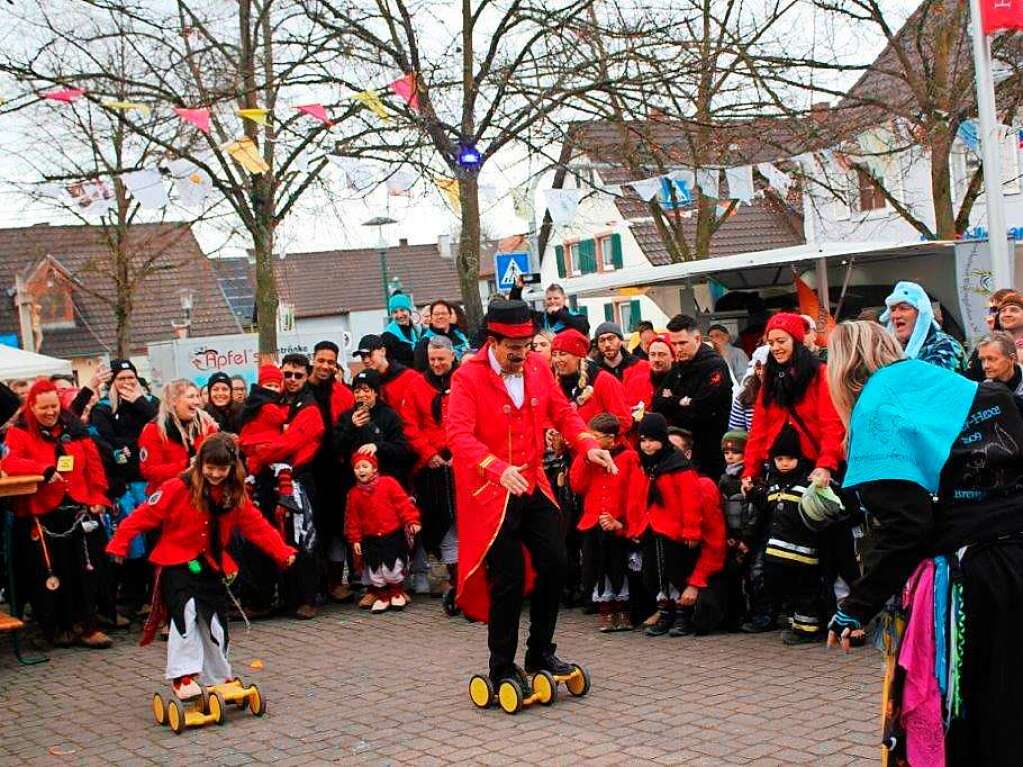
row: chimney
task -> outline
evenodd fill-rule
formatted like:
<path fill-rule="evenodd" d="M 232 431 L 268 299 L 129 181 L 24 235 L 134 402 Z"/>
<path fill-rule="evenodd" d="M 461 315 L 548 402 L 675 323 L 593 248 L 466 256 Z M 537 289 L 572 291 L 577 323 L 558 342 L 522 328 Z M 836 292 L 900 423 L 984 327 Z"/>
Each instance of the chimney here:
<path fill-rule="evenodd" d="M 441 258 L 449 260 L 452 258 L 451 239 L 451 235 L 447 234 L 442 234 L 438 236 L 438 250 Z"/>
<path fill-rule="evenodd" d="M 406 238 L 400 238 L 399 241 L 399 248 L 407 248 L 409 245 L 408 239 Z"/>

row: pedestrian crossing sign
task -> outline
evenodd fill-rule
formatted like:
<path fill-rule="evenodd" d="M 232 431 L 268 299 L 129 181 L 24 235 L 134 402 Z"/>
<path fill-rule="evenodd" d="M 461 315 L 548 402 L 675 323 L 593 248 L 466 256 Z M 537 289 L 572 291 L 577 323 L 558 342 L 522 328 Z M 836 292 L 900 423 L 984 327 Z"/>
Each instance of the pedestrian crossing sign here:
<path fill-rule="evenodd" d="M 530 270 L 528 252 L 500 252 L 495 254 L 495 273 L 499 290 L 507 290 L 513 287 L 519 277 L 528 274 Z"/>

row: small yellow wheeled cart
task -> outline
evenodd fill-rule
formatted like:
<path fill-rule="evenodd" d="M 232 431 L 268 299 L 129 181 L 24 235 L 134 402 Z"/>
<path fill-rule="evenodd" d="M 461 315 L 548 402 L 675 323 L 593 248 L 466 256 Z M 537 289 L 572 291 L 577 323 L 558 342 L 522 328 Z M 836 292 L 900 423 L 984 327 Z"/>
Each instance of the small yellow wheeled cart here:
<path fill-rule="evenodd" d="M 246 685 L 238 678 L 221 684 L 203 687 L 201 695 L 184 702 L 171 693 L 166 698 L 159 692 L 153 693 L 152 708 L 156 722 L 161 725 L 167 724 L 175 734 L 180 734 L 187 727 L 198 727 L 213 723 L 223 725 L 226 721 L 227 703 L 235 703 L 240 709 L 248 708 L 256 717 L 266 714 L 266 703 L 257 685 Z"/>
<path fill-rule="evenodd" d="M 590 691 L 590 679 L 587 671 L 581 665 L 573 663 L 571 673 L 563 675 L 555 675 L 545 671 L 541 671 L 534 675 L 533 680 L 534 690 L 537 685 L 537 678 L 542 675 L 553 683 L 556 693 L 558 684 L 564 684 L 569 694 L 575 697 L 583 697 Z"/>
<path fill-rule="evenodd" d="M 181 734 L 186 727 L 198 727 L 213 723 L 223 725 L 226 720 L 226 702 L 221 692 L 203 690 L 202 695 L 186 701 L 182 701 L 172 693 L 165 698 L 160 692 L 155 692 L 152 701 L 152 709 L 156 722 L 161 725 L 167 724 L 175 734 Z"/>
<path fill-rule="evenodd" d="M 479 708 L 486 709 L 496 704 L 507 713 L 516 714 L 523 708 L 538 703 L 547 707 L 555 702 L 557 695 L 557 684 L 552 676 L 546 672 L 541 672 L 533 677 L 530 689 L 524 689 L 521 680 L 514 678 L 501 679 L 496 689 L 488 676 L 476 674 L 470 679 L 469 688 L 470 699 Z"/>

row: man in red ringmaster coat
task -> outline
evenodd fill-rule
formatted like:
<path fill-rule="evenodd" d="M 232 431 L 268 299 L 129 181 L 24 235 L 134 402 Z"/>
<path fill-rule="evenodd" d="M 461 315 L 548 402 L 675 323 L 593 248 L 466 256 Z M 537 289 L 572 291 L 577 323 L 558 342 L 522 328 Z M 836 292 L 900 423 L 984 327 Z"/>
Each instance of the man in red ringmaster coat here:
<path fill-rule="evenodd" d="M 487 341 L 479 353 L 459 368 L 452 380 L 446 423 L 455 479 L 460 569 L 457 601 L 467 616 L 489 623 L 490 676 L 495 686 L 504 678 L 526 679 L 515 663 L 519 621 L 524 594 L 535 574 L 530 605 L 530 628 L 524 665 L 527 672 L 546 670 L 556 674 L 570 674 L 573 668 L 556 657 L 552 642 L 567 561 L 556 502 L 543 470 L 544 430 L 550 424 L 592 462 L 616 472 L 612 456 L 597 445 L 540 356 L 527 352 L 534 329 L 528 305 L 521 301 L 494 300 L 485 315 Z"/>

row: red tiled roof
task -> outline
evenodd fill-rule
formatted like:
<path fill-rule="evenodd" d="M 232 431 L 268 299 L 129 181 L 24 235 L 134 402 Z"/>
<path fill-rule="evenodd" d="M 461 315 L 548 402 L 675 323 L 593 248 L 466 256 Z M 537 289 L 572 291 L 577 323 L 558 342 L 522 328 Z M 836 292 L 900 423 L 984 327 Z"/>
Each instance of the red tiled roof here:
<path fill-rule="evenodd" d="M 576 123 L 571 132 L 573 153 L 593 163 L 605 185 L 618 185 L 667 172 L 672 169 L 692 164 L 692 132 L 697 129 L 691 122 L 657 120 L 619 124 L 608 122 Z M 775 162 L 785 169 L 784 158 L 829 145 L 827 121 L 810 118 L 799 120 L 765 118 L 715 127 L 710 147 L 701 153 L 705 164 L 723 166 Z M 734 215 L 722 224 L 711 240 L 711 257 L 803 244 L 801 193 L 795 184 L 784 201 L 774 193 L 755 198 L 752 205 L 739 205 Z M 624 220 L 632 221 L 631 231 L 649 261 L 656 266 L 670 263 L 670 256 L 652 220 L 649 206 L 629 187 L 622 187 L 622 194 L 614 201 Z M 681 221 L 688 242 L 695 242 L 696 215 Z"/>
<path fill-rule="evenodd" d="M 92 356 L 115 352 L 116 326 L 111 301 L 114 295 L 112 280 L 109 276 L 110 257 L 100 226 L 36 226 L 0 230 L 0 284 L 6 289 L 13 289 L 16 271 L 30 270 L 48 255 L 56 260 L 78 283 L 72 292 L 75 309 L 75 329 L 45 330 L 41 352 L 59 357 Z M 182 318 L 179 290 L 187 286 L 193 290 L 192 334 L 196 336 L 237 333 L 240 329 L 222 293 L 209 261 L 202 252 L 189 227 L 183 224 L 135 224 L 129 231 L 127 245 L 139 258 L 153 256 L 155 268 L 143 280 L 135 295 L 131 335 L 133 353 L 144 353 L 149 342 L 173 338 L 171 321 Z M 13 298 L 0 302 L 0 333 L 19 333 L 18 317 Z"/>
<path fill-rule="evenodd" d="M 286 258 L 274 261 L 279 294 L 282 301 L 294 304 L 296 318 L 325 316 L 348 312 L 381 309 L 384 304 L 379 248 L 288 253 Z M 412 245 L 404 244 L 386 249 L 388 278 L 399 277 L 403 291 L 413 294 L 415 302 L 422 304 L 432 300 L 443 299 L 460 303 L 461 295 L 455 258 L 458 246 L 456 242 L 450 245 L 451 258 L 442 257 L 437 244 Z M 490 243 L 484 245 L 481 261 L 480 277 L 484 279 L 493 275 L 493 253 L 496 246 Z"/>

